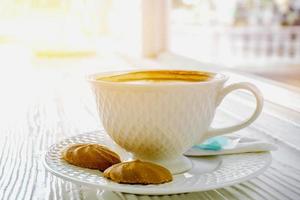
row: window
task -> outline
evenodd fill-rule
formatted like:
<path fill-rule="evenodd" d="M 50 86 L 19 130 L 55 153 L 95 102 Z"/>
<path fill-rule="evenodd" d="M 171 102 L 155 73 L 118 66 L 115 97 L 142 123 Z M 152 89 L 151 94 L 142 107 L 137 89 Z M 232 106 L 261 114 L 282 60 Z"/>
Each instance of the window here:
<path fill-rule="evenodd" d="M 282 64 L 299 64 L 300 60 L 300 5 L 299 1 L 260 0 L 233 0 L 229 1 L 215 0 L 172 0 L 172 3 L 170 15 L 171 19 L 170 38 L 170 50 L 175 53 L 213 64 L 220 64 L 230 66 L 244 66 Z"/>
<path fill-rule="evenodd" d="M 36 57 L 67 57 L 90 56 L 100 52 L 115 51 L 126 48 L 126 51 L 134 51 L 140 42 L 140 0 L 132 0 L 128 1 L 116 0 L 2 0 L 0 4 L 0 44 L 17 44 L 29 49 Z"/>

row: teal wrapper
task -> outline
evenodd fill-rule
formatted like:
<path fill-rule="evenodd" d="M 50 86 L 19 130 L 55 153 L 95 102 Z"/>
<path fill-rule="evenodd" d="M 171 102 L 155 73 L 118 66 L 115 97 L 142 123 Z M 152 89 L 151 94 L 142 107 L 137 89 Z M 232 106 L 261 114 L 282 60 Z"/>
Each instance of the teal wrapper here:
<path fill-rule="evenodd" d="M 229 139 L 223 136 L 216 136 L 218 137 L 213 137 L 206 140 L 201 144 L 199 144 L 192 147 L 194 148 L 198 148 L 204 150 L 218 151 L 223 149 L 224 146 L 228 145 L 229 141 L 230 143 Z"/>

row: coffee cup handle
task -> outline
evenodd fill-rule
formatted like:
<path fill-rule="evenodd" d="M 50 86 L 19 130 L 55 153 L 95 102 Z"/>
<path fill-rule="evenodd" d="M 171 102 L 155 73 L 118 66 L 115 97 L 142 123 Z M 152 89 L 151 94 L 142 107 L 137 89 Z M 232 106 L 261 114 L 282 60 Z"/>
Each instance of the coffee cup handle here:
<path fill-rule="evenodd" d="M 255 110 L 251 116 L 247 119 L 243 121 L 238 124 L 227 127 L 221 128 L 210 128 L 207 135 L 208 137 L 212 137 L 221 135 L 237 131 L 244 128 L 248 126 L 257 119 L 261 112 L 263 107 L 263 96 L 259 89 L 254 85 L 250 83 L 240 82 L 242 83 L 237 83 L 229 85 L 222 89 L 218 97 L 217 102 L 217 107 L 221 103 L 224 98 L 230 93 L 235 90 L 246 90 L 251 92 L 254 96 L 256 100 L 256 106 Z"/>

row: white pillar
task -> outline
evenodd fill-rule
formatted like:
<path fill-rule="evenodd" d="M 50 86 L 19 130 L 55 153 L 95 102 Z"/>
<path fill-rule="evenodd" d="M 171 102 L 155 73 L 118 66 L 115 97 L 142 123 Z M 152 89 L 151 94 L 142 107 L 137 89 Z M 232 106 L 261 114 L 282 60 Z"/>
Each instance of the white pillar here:
<path fill-rule="evenodd" d="M 169 27 L 170 22 L 169 21 L 169 12 L 171 3 L 170 0 L 142 0 L 142 52 L 143 56 L 148 57 L 155 57 L 162 52 L 166 51 L 168 49 Z"/>

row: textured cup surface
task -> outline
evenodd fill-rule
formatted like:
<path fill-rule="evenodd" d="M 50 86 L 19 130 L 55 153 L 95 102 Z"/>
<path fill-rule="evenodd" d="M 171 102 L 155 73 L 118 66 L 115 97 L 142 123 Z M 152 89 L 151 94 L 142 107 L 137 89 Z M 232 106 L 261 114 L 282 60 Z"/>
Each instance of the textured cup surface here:
<path fill-rule="evenodd" d="M 192 146 L 206 138 L 206 133 L 213 119 L 218 102 L 218 93 L 223 87 L 226 77 L 224 76 L 203 82 L 156 82 L 144 84 L 135 84 L 124 82 L 115 82 L 99 81 L 95 78 L 106 74 L 96 74 L 89 77 L 96 98 L 96 102 L 101 121 L 104 127 L 107 132 L 117 144 L 141 159 L 153 161 L 168 160 L 175 159 Z"/>

